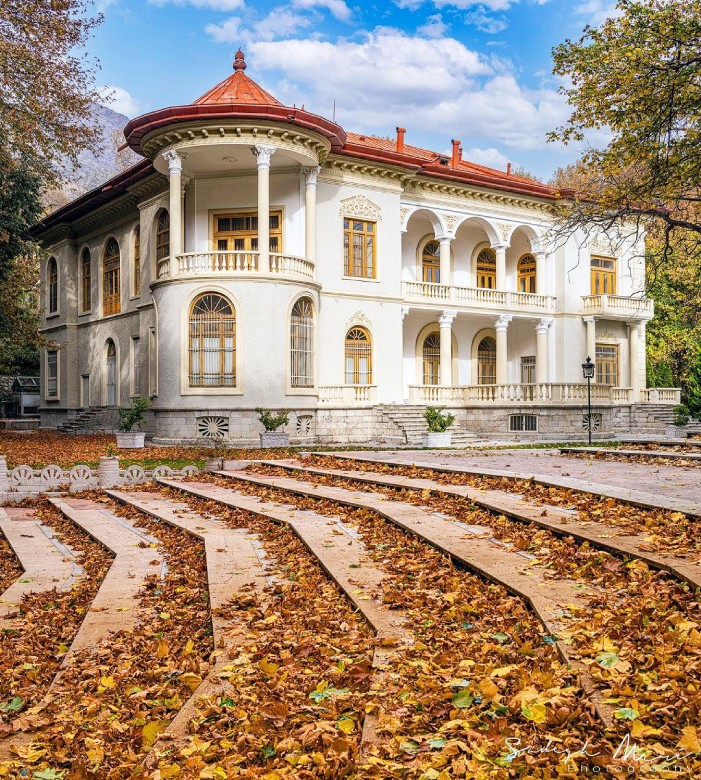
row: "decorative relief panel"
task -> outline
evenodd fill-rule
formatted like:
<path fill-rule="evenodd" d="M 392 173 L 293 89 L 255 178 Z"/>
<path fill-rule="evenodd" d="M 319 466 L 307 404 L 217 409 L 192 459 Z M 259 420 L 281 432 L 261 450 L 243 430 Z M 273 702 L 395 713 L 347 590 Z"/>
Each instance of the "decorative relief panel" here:
<path fill-rule="evenodd" d="M 340 215 L 346 217 L 354 217 L 377 221 L 381 220 L 381 208 L 363 195 L 357 195 L 341 201 Z"/>
<path fill-rule="evenodd" d="M 367 327 L 371 327 L 371 323 L 368 318 L 362 311 L 358 310 L 350 317 L 346 323 L 346 330 L 353 326 L 358 325 Z"/>

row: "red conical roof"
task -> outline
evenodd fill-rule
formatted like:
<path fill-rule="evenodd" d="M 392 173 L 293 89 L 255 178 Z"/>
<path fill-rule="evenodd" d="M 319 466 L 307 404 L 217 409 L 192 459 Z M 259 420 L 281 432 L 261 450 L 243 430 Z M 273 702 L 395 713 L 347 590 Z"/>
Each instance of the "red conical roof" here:
<path fill-rule="evenodd" d="M 284 105 L 264 90 L 244 73 L 246 66 L 243 53 L 240 48 L 235 56 L 233 67 L 235 72 L 226 79 L 218 84 L 194 102 L 194 104 L 232 104 L 236 103 L 280 106 Z"/>

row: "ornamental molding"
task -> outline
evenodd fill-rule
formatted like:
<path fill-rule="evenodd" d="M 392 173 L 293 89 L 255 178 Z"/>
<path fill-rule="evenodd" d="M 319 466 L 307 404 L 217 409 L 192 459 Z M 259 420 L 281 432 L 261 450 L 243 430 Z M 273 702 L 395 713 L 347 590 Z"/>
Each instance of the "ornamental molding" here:
<path fill-rule="evenodd" d="M 251 150 L 257 161 L 258 168 L 270 168 L 271 159 L 276 150 L 276 146 L 266 145 L 255 145 Z"/>
<path fill-rule="evenodd" d="M 617 339 L 613 332 L 604 330 L 596 332 L 596 340 L 604 340 L 613 342 L 617 342 Z"/>
<path fill-rule="evenodd" d="M 358 310 L 348 319 L 345 326 L 347 330 L 355 326 L 359 326 L 369 328 L 371 328 L 372 323 L 369 319 L 362 311 Z"/>
<path fill-rule="evenodd" d="M 607 255 L 612 256 L 615 254 L 612 247 L 612 243 L 610 239 L 598 235 L 596 238 L 588 242 L 588 246 L 590 253 Z"/>
<path fill-rule="evenodd" d="M 502 240 L 505 244 L 508 244 L 511 235 L 514 227 L 511 223 L 499 222 L 496 225 L 497 230 Z"/>
<path fill-rule="evenodd" d="M 306 187 L 310 188 L 318 186 L 317 185 L 318 176 L 321 170 L 321 166 L 316 166 L 312 167 L 305 167 L 301 168 L 301 172 L 305 180 Z"/>
<path fill-rule="evenodd" d="M 441 328 L 451 327 L 457 315 L 457 311 L 446 310 L 441 313 L 442 314 L 438 317 L 438 321 Z"/>
<path fill-rule="evenodd" d="M 346 217 L 355 217 L 377 221 L 381 221 L 381 210 L 379 206 L 371 201 L 364 195 L 359 194 L 348 198 L 341 200 L 340 215 Z"/>
<path fill-rule="evenodd" d="M 513 318 L 513 315 L 501 315 L 494 320 L 494 326 L 497 331 L 506 331 L 510 323 Z"/>
<path fill-rule="evenodd" d="M 408 228 L 407 223 L 407 216 L 415 210 L 409 207 L 400 207 L 400 225 L 402 232 L 406 232 Z"/>

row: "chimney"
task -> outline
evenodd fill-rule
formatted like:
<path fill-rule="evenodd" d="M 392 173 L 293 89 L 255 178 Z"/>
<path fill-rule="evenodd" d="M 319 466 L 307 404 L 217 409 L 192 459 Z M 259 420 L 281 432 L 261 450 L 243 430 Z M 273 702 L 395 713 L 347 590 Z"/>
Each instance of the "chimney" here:
<path fill-rule="evenodd" d="M 460 159 L 460 146 L 461 142 L 458 140 L 452 140 L 452 149 L 451 168 L 458 168 Z"/>
<path fill-rule="evenodd" d="M 404 149 L 404 137 L 406 132 L 406 128 L 397 127 L 396 130 L 397 135 L 396 140 L 396 149 L 397 153 L 403 153 Z"/>
<path fill-rule="evenodd" d="M 507 164 L 506 175 L 509 176 L 511 175 L 511 169 L 512 167 L 511 162 L 508 162 Z"/>

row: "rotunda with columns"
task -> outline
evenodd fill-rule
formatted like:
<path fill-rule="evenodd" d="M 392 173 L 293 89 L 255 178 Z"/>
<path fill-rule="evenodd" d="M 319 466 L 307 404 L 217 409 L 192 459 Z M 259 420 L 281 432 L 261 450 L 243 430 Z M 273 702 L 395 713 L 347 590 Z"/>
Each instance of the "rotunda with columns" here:
<path fill-rule="evenodd" d="M 653 302 L 644 295 L 644 246 L 622 230 L 613 238 L 593 233 L 557 238 L 554 230 L 558 193 L 541 183 L 464 161 L 458 140 L 447 154 L 410 146 L 401 127 L 393 140 L 357 134 L 302 108 L 285 106 L 247 76 L 244 54 L 238 51 L 232 74 L 191 104 L 163 109 L 132 119 L 124 129 L 127 144 L 144 160 L 47 217 L 34 231 L 47 251 L 42 274 L 43 307 L 42 330 L 50 343 L 42 362 L 42 425 L 75 427 L 88 417 L 109 428 L 115 410 L 137 395 L 152 398 L 151 432 L 162 441 L 221 439 L 253 444 L 260 429 L 255 407 L 288 409 L 291 437 L 301 442 L 412 441 L 417 435 L 417 417 L 426 405 L 451 406 L 456 412 L 455 436 L 573 436 L 589 425 L 608 432 L 656 427 L 656 410 L 679 399 L 674 388 L 649 390 L 645 386 L 645 324 L 653 315 Z M 588 419 L 581 364 L 588 355 L 595 361 L 594 412 Z"/>

